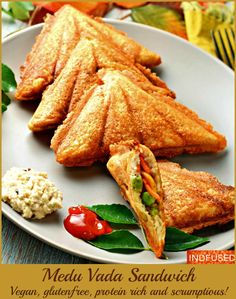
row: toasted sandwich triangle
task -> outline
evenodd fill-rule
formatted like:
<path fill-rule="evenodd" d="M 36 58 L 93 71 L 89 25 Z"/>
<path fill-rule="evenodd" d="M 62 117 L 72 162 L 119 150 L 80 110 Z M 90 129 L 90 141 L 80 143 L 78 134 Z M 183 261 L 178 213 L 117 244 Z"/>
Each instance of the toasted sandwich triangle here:
<path fill-rule="evenodd" d="M 142 71 L 131 62 L 127 58 L 124 54 L 111 46 L 98 40 L 93 40 L 82 38 L 81 39 L 71 54 L 71 55 L 63 69 L 55 80 L 45 91 L 42 96 L 42 99 L 37 109 L 29 123 L 29 128 L 33 131 L 39 131 L 51 128 L 54 128 L 61 124 L 66 116 L 67 112 L 73 110 L 77 102 L 81 100 L 82 95 L 88 91 L 90 87 L 95 84 L 99 85 L 99 81 L 98 72 L 108 69 L 121 70 L 125 76 L 130 78 L 139 86 L 150 93 L 155 95 L 156 93 L 165 96 L 173 96 L 172 92 L 163 83 L 157 76 L 144 70 Z"/>
<path fill-rule="evenodd" d="M 60 74 L 56 79 L 53 84 L 51 84 L 43 94 L 42 99 L 28 125 L 32 131 L 39 131 L 56 127 L 59 124 L 64 120 L 67 114 L 71 100 L 79 99 L 86 89 L 96 81 L 96 77 L 94 76 L 96 73 L 96 61 L 94 57 L 91 43 L 87 41 L 80 41 L 77 47 L 73 50 L 73 54 Z"/>
<path fill-rule="evenodd" d="M 173 156 L 184 152 L 191 153 L 212 152 L 216 152 L 224 149 L 226 145 L 226 141 L 224 137 L 213 130 L 212 126 L 199 118 L 197 114 L 178 102 L 173 100 L 168 97 L 158 96 L 152 96 L 136 86 L 126 77 L 122 76 L 119 72 L 113 71 L 104 75 L 103 80 L 105 82 L 114 82 L 122 89 L 126 96 L 127 101 L 135 123 L 142 135 L 142 142 L 147 146 L 158 156 Z"/>
<path fill-rule="evenodd" d="M 91 96 L 89 92 L 77 106 L 77 109 L 69 113 L 66 120 L 64 121 L 63 125 L 59 126 L 51 142 L 51 147 L 58 153 L 57 158 L 58 162 L 63 164 L 72 166 L 75 165 L 75 160 L 78 161 L 77 165 L 90 165 L 95 161 L 104 159 L 104 153 L 102 150 L 102 145 L 106 121 L 109 105 L 109 99 L 107 95 L 104 95 L 104 86 L 98 86 L 97 88 L 91 91 Z"/>
<path fill-rule="evenodd" d="M 214 175 L 201 171 L 190 171 L 180 166 L 179 164 L 171 162 L 167 160 L 157 160 L 157 162 L 151 158 L 151 153 L 146 156 L 146 162 L 152 166 L 152 170 L 156 169 L 156 171 L 152 171 L 152 175 L 158 175 L 159 189 L 162 193 L 162 200 L 165 223 L 166 227 L 175 227 L 189 233 L 209 226 L 224 224 L 234 219 L 235 191 L 235 187 L 223 185 Z M 107 168 L 120 187 L 122 195 L 131 205 L 145 230 L 152 232 L 150 242 L 151 244 L 155 236 L 155 232 L 153 235 L 154 223 L 151 225 L 146 225 L 147 214 L 150 210 L 141 199 L 142 195 L 137 196 L 137 192 L 131 186 L 132 172 L 137 171 L 141 168 L 136 166 L 140 159 L 134 156 L 137 143 L 133 142 L 120 143 L 110 146 L 111 157 L 107 164 Z M 144 148 L 146 153 L 151 152 L 145 146 L 138 145 Z"/>
<path fill-rule="evenodd" d="M 69 57 L 73 49 L 76 45 L 79 39 L 79 32 L 75 23 L 75 19 L 71 10 L 70 7 L 65 6 L 61 10 L 57 12 L 55 16 L 47 15 L 44 26 L 40 34 L 37 36 L 36 41 L 31 51 L 28 55 L 24 64 L 21 70 L 21 80 L 17 87 L 15 95 L 15 100 L 32 100 L 41 97 L 42 93 L 50 83 L 54 81 L 55 77 L 58 76 Z"/>
<path fill-rule="evenodd" d="M 171 226 L 176 227 L 186 232 L 191 233 L 195 230 L 198 230 L 205 227 L 217 224 L 224 224 L 234 219 L 235 192 L 235 188 L 231 186 L 226 186 L 219 182 L 217 178 L 210 174 L 202 171 L 194 172 L 183 168 L 178 164 L 166 160 L 162 160 L 157 163 L 160 171 L 164 196 L 164 206 L 167 226 Z"/>
<path fill-rule="evenodd" d="M 98 160 L 103 160 L 107 158 L 110 145 L 121 141 L 134 140 L 141 142 L 152 150 L 156 156 L 163 156 L 168 157 L 177 155 L 184 152 L 191 153 L 217 152 L 223 150 L 226 144 L 225 138 L 221 135 L 213 130 L 212 126 L 202 120 L 193 112 L 181 104 L 168 97 L 158 96 L 154 96 L 146 92 L 131 81 L 119 71 L 107 70 L 101 74 L 101 85 L 95 86 L 90 97 L 86 98 L 86 102 L 81 101 L 75 109 L 67 117 L 65 123 L 61 125 L 54 135 L 52 142 L 52 147 L 55 151 L 56 157 L 59 162 L 67 166 L 74 166 L 85 165 L 87 160 L 90 164 Z M 83 122 L 83 132 L 86 132 L 86 138 L 84 141 L 87 145 L 87 151 L 83 152 L 84 144 L 77 141 L 85 138 L 80 128 Z M 97 146 L 96 130 L 99 130 L 102 135 L 100 136 L 99 150 L 96 155 L 94 151 Z M 102 112 L 107 114 L 102 118 L 103 122 L 98 128 L 96 119 Z M 97 94 L 98 91 L 103 94 L 105 101 L 101 102 Z M 62 132 L 66 122 L 68 132 L 63 136 Z M 91 117 L 88 107 L 92 107 L 91 102 L 93 103 L 93 117 Z M 60 146 L 55 149 L 54 145 L 60 138 Z M 88 116 L 86 119 L 86 112 Z"/>
<path fill-rule="evenodd" d="M 30 100 L 40 98 L 43 91 L 57 78 L 64 67 L 74 49 L 81 38 L 89 38 L 102 41 L 109 43 L 112 47 L 116 47 L 118 51 L 122 52 L 129 59 L 146 66 L 154 66 L 160 64 L 160 56 L 145 48 L 128 37 L 123 33 L 118 31 L 111 26 L 106 25 L 100 20 L 98 21 L 80 12 L 76 9 L 69 5 L 65 5 L 53 16 L 47 15 L 44 26 L 41 32 L 37 38 L 36 42 L 31 51 L 27 57 L 24 65 L 21 69 L 21 81 L 18 85 L 15 96 L 16 100 Z"/>

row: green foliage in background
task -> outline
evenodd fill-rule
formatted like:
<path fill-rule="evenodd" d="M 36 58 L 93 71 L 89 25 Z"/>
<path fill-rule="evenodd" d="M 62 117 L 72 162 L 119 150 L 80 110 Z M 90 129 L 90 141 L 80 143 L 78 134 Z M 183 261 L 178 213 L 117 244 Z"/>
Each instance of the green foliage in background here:
<path fill-rule="evenodd" d="M 30 2 L 20 2 L 16 1 L 18 2 L 10 2 L 8 3 L 8 7 L 7 9 L 3 7 L 2 6 L 2 11 L 14 19 L 25 21 L 29 20 L 30 16 L 30 12 L 34 10 L 34 5 Z"/>

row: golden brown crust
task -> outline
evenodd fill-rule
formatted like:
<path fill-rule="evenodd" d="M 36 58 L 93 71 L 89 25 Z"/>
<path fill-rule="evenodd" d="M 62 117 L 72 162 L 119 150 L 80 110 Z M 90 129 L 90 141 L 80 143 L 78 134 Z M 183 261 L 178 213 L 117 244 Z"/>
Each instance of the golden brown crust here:
<path fill-rule="evenodd" d="M 45 41 L 47 37 L 47 36 L 51 30 L 54 23 L 55 19 L 52 15 L 48 14 L 47 14 L 45 18 L 45 20 L 43 28 L 39 35 L 36 38 L 36 40 L 33 46 L 31 51 L 26 57 L 25 63 L 20 68 L 20 75 L 21 79 L 23 78 L 25 70 L 26 70 L 34 55 L 37 55 L 37 51 L 39 51 L 39 49 Z"/>
<path fill-rule="evenodd" d="M 56 63 L 54 75 L 54 78 L 57 78 L 61 71 L 62 71 L 74 49 L 78 43 L 81 34 L 79 30 L 78 25 L 73 14 L 72 13 L 64 12 L 65 15 L 66 13 L 66 28 L 64 28 L 62 37 L 62 41 L 60 45 L 60 52 Z"/>
<path fill-rule="evenodd" d="M 160 56 L 148 50 L 123 34 L 119 32 L 112 27 L 99 22 L 80 12 L 69 5 L 65 5 L 53 16 L 47 17 L 45 25 L 34 46 L 31 52 L 27 57 L 24 65 L 21 69 L 21 81 L 18 85 L 15 97 L 18 100 L 30 100 L 40 97 L 42 93 L 46 88 L 60 73 L 64 67 L 72 52 L 81 37 L 94 38 L 92 39 L 104 40 L 119 51 L 127 55 L 127 59 L 133 60 L 145 65 L 156 65 L 160 63 Z"/>
<path fill-rule="evenodd" d="M 88 22 L 98 31 L 100 35 L 104 35 L 105 36 L 114 44 L 130 57 L 134 59 L 137 63 L 139 63 L 148 67 L 152 67 L 160 64 L 161 62 L 161 57 L 155 53 L 147 49 L 143 46 L 131 39 L 123 32 L 114 28 L 114 27 L 108 24 L 106 24 L 100 19 L 102 18 L 97 18 L 95 19 L 100 21 L 99 22 L 95 22 L 94 23 L 92 19 L 87 19 Z"/>
<path fill-rule="evenodd" d="M 215 176 L 205 172 L 194 172 L 183 169 L 176 163 L 159 160 L 158 165 L 160 170 L 162 183 L 164 194 L 164 206 L 167 226 L 174 226 L 186 232 L 191 233 L 196 230 L 215 224 L 222 224 L 234 219 L 234 211 L 235 191 L 234 187 L 222 185 Z"/>
<path fill-rule="evenodd" d="M 174 92 L 169 89 L 164 81 L 162 80 L 154 73 L 148 68 L 140 64 L 136 63 L 136 67 L 145 75 L 154 86 L 157 86 L 164 89 L 164 90 L 168 90 L 168 94 L 165 95 L 168 95 L 170 97 L 175 98 L 176 96 Z"/>
<path fill-rule="evenodd" d="M 185 152 L 189 153 L 216 152 L 224 149 L 226 143 L 225 138 L 213 130 L 211 126 L 197 117 L 197 115 L 176 101 L 169 97 L 155 94 L 155 96 L 146 92 L 140 88 L 119 71 L 107 70 L 102 73 L 101 78 L 102 82 L 100 86 L 95 86 L 90 99 L 83 103 L 84 107 L 79 109 L 75 108 L 74 113 L 69 117 L 74 119 L 70 124 L 70 130 L 63 136 L 56 131 L 53 141 L 60 139 L 60 146 L 55 149 L 52 143 L 58 161 L 67 166 L 74 166 L 79 165 L 85 161 L 93 159 L 96 161 L 99 156 L 103 161 L 107 157 L 110 145 L 121 141 L 134 140 L 144 144 L 150 148 L 156 155 L 167 156 L 173 156 Z M 82 122 L 86 133 L 86 139 L 84 141 L 88 147 L 86 153 L 83 150 L 84 144 L 75 140 L 83 140 L 81 128 Z M 101 114 L 101 110 L 106 113 L 102 119 L 100 124 L 101 128 L 95 126 L 99 120 L 95 119 Z M 97 89 L 101 94 L 102 99 L 99 99 L 99 105 L 93 101 L 96 97 Z M 91 119 L 88 107 L 91 107 L 90 100 L 93 104 L 93 109 L 94 113 Z M 97 147 L 97 136 L 99 133 L 99 147 Z M 69 140 L 74 145 L 72 146 L 66 141 L 62 139 Z M 89 123 L 86 119 L 85 113 L 88 113 Z M 94 148 L 97 148 L 97 155 L 94 154 Z M 97 132 L 93 132 L 90 128 L 94 128 Z M 68 163 L 67 155 L 70 159 L 70 163 Z M 66 154 L 63 152 L 66 148 Z"/>
<path fill-rule="evenodd" d="M 59 11 L 58 11 L 54 17 L 50 16 L 48 23 L 46 21 L 46 27 L 39 36 L 38 40 L 35 47 L 33 47 L 32 53 L 29 54 L 26 59 L 26 64 L 22 73 L 21 82 L 18 84 L 15 96 L 16 100 L 32 100 L 40 97 L 44 89 L 54 80 L 55 76 L 59 74 L 59 70 L 63 67 L 69 57 L 73 47 L 75 46 L 78 38 L 78 33 L 76 28 L 74 25 L 73 15 L 74 10 L 71 10 L 69 7 L 65 6 Z"/>
<path fill-rule="evenodd" d="M 136 84 L 154 96 L 157 95 L 161 95 L 165 96 L 171 93 L 169 90 L 153 85 L 144 74 L 129 61 L 125 55 L 113 48 L 107 43 L 96 40 L 90 40 L 82 38 L 77 45 L 59 76 L 56 79 L 53 84 L 50 85 L 43 94 L 42 99 L 38 107 L 29 124 L 29 128 L 33 131 L 41 131 L 49 128 L 53 128 L 62 123 L 68 111 L 75 109 L 77 103 L 88 89 L 95 84 L 99 85 L 101 80 L 99 79 L 106 70 L 107 69 L 112 69 L 119 70 Z"/>
<path fill-rule="evenodd" d="M 179 164 L 164 160 L 159 160 L 157 164 L 160 170 L 161 182 L 163 190 L 163 204 L 165 215 L 165 222 L 167 227 L 175 227 L 184 231 L 190 233 L 208 226 L 224 224 L 234 219 L 235 192 L 235 188 L 231 186 L 226 186 L 220 183 L 217 178 L 210 174 L 205 172 L 194 172 L 181 168 Z M 126 152 L 130 152 L 137 146 L 137 142 L 121 142 L 120 144 L 110 145 L 111 157 L 107 165 L 112 175 L 120 187 L 123 195 L 127 201 L 132 200 L 129 190 L 127 174 L 127 169 L 124 165 L 127 161 L 131 161 L 132 156 Z M 145 223 L 141 222 L 144 227 Z M 152 161 L 151 165 L 155 165 Z"/>
<path fill-rule="evenodd" d="M 63 142 L 65 136 L 67 136 L 70 130 L 79 116 L 84 107 L 87 103 L 90 98 L 93 94 L 95 87 L 91 87 L 91 89 L 82 97 L 81 101 L 79 101 L 76 107 L 76 109 L 74 109 L 68 113 L 66 118 L 63 122 L 63 124 L 58 127 L 54 136 L 51 141 L 51 149 L 52 147 L 55 152 L 57 152 L 59 147 Z M 90 161 L 90 159 L 87 160 Z M 90 164 L 91 163 L 87 164 L 90 165 Z"/>
<path fill-rule="evenodd" d="M 67 166 L 71 166 L 83 164 L 85 161 L 90 160 L 96 161 L 104 158 L 104 153 L 102 153 L 102 137 L 104 134 L 106 120 L 109 103 L 109 99 L 104 96 L 104 89 L 98 86 L 92 95 L 82 108 L 81 106 L 74 112 L 70 113 L 68 117 L 70 119 L 65 121 L 65 124 L 69 124 L 68 133 L 64 135 L 64 125 L 60 126 L 52 141 L 52 148 L 59 142 L 60 144 L 57 149 L 57 161 Z M 79 112 L 79 118 L 77 116 Z"/>
<path fill-rule="evenodd" d="M 49 128 L 53 128 L 62 123 L 66 116 L 69 108 L 70 103 L 72 98 L 71 106 L 74 105 L 74 98 L 80 98 L 84 92 L 85 88 L 89 89 L 96 70 L 96 63 L 93 57 L 93 51 L 88 41 L 80 41 L 77 46 L 73 51 L 73 53 L 68 62 L 52 85 L 49 86 L 43 94 L 42 99 L 38 107 L 29 123 L 29 128 L 33 131 L 41 131 Z"/>
<path fill-rule="evenodd" d="M 203 223 L 199 224 L 195 224 L 191 226 L 182 228 L 179 228 L 183 231 L 190 234 L 197 230 L 203 229 L 203 228 L 215 225 L 223 225 L 233 220 L 234 220 L 234 214 L 230 214 L 223 217 L 220 219 L 218 218 L 210 220 L 212 221 L 207 221 Z"/>

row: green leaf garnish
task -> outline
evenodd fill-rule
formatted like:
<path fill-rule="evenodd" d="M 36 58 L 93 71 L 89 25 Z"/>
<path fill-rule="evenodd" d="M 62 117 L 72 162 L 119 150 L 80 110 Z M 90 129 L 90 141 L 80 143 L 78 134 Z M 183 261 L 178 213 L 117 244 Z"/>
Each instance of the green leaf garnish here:
<path fill-rule="evenodd" d="M 9 97 L 2 91 L 2 103 L 6 105 L 6 106 L 10 104 L 11 101 Z"/>
<path fill-rule="evenodd" d="M 107 221 L 112 223 L 121 224 L 137 224 L 137 221 L 134 216 L 130 209 L 123 205 L 117 204 L 112 204 L 110 205 L 95 205 L 87 207 L 90 210 L 95 212 L 98 216 Z"/>
<path fill-rule="evenodd" d="M 2 104 L 2 112 L 5 112 L 7 110 L 7 106 L 3 103 Z"/>
<path fill-rule="evenodd" d="M 10 68 L 6 65 L 2 63 L 2 90 L 7 93 L 15 90 L 15 89 L 17 85 L 14 74 Z"/>
<path fill-rule="evenodd" d="M 9 97 L 2 91 L 2 112 L 5 112 L 7 110 L 7 106 L 9 105 L 11 101 Z"/>
<path fill-rule="evenodd" d="M 2 103 L 2 112 L 4 112 L 7 110 L 7 106 L 9 105 L 11 101 L 7 94 L 5 94 L 14 91 L 17 85 L 14 74 L 10 68 L 6 65 L 2 63 L 2 99 L 1 97 Z"/>
<path fill-rule="evenodd" d="M 88 242 L 99 248 L 110 251 L 114 252 L 125 253 L 131 253 L 143 250 L 146 250 L 140 240 L 130 232 L 126 230 L 119 230 L 111 232 L 113 233 L 100 236 L 94 240 Z M 194 248 L 209 242 L 209 239 L 205 237 L 196 236 L 188 234 L 176 228 L 172 227 L 168 227 L 166 230 L 165 247 L 164 251 L 172 251 L 176 252 Z M 95 212 L 98 216 L 107 221 L 111 223 L 119 224 L 134 225 L 134 224 L 138 225 L 138 223 L 130 209 L 123 205 L 117 204 L 113 204 L 109 205 L 100 205 L 88 206 L 87 208 Z"/>
<path fill-rule="evenodd" d="M 20 21 L 25 21 L 29 19 L 30 18 L 30 14 L 29 12 L 34 10 L 34 5 L 30 2 L 17 2 L 19 1 L 13 2 L 12 1 L 8 3 L 8 10 L 2 7 L 2 11 L 3 11 L 10 16 L 15 19 L 22 20 Z"/>
<path fill-rule="evenodd" d="M 168 227 L 166 230 L 165 247 L 165 251 L 181 251 L 189 249 L 191 249 L 209 242 L 209 239 L 205 237 L 200 237 L 188 234 L 176 228 L 172 227 Z"/>
<path fill-rule="evenodd" d="M 103 235 L 98 237 L 94 240 L 87 242 L 92 245 L 101 249 L 108 250 L 114 252 L 124 252 L 128 253 L 130 251 L 134 252 L 135 251 L 141 251 L 145 250 L 145 249 L 141 241 L 134 235 L 130 232 L 126 230 L 117 230 L 119 231 L 114 231 L 111 233 Z"/>

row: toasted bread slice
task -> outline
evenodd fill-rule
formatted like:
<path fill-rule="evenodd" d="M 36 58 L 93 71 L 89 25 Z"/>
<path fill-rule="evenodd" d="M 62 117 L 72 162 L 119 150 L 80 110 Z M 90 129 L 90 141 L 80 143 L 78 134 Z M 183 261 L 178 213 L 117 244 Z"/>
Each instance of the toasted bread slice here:
<path fill-rule="evenodd" d="M 67 112 L 73 110 L 83 94 L 87 92 L 91 86 L 95 84 L 99 85 L 101 80 L 98 78 L 102 76 L 103 70 L 110 69 L 119 70 L 141 88 L 154 95 L 173 96 L 173 94 L 161 80 L 155 75 L 144 70 L 143 72 L 138 68 L 121 52 L 117 52 L 116 48 L 112 47 L 108 44 L 97 40 L 90 40 L 83 38 L 79 42 L 73 51 L 68 61 L 58 77 L 55 80 L 47 89 L 43 94 L 42 99 L 37 109 L 29 123 L 29 128 L 33 131 L 39 131 L 57 127 L 63 121 L 66 116 Z M 149 79 L 153 80 L 153 78 L 155 78 L 155 86 Z"/>
<path fill-rule="evenodd" d="M 77 15 L 78 19 L 78 23 L 87 23 L 87 29 L 89 25 L 94 28 L 93 33 L 97 32 L 96 33 L 97 38 L 100 39 L 100 38 L 109 40 L 112 43 L 119 49 L 134 60 L 136 62 L 142 65 L 149 67 L 153 67 L 159 65 L 161 62 L 161 57 L 157 54 L 151 51 L 135 41 L 128 37 L 125 33 L 121 31 L 116 29 L 112 26 L 103 22 L 102 18 L 97 18 L 93 19 L 82 13 L 79 11 Z"/>
<path fill-rule="evenodd" d="M 74 9 L 72 9 L 68 6 L 64 6 L 54 16 L 48 15 L 46 18 L 44 27 L 39 35 L 33 48 L 27 57 L 24 65 L 21 69 L 21 80 L 17 87 L 15 95 L 15 100 L 30 100 L 40 98 L 42 93 L 50 83 L 54 81 L 55 77 L 59 75 L 60 71 L 62 70 L 79 39 L 80 34 L 78 30 L 74 15 Z"/>
<path fill-rule="evenodd" d="M 96 75 L 96 62 L 93 54 L 93 50 L 89 42 L 84 41 L 80 41 L 74 51 L 65 67 L 53 84 L 51 84 L 43 94 L 42 99 L 40 103 L 28 125 L 32 131 L 41 131 L 47 129 L 54 128 L 64 120 L 68 112 L 71 99 L 76 92 L 76 98 L 80 98 L 86 89 L 88 89 L 96 80 L 95 73 Z M 78 84 L 76 83 L 79 75 Z"/>
<path fill-rule="evenodd" d="M 82 37 L 106 42 L 117 49 L 117 52 L 122 52 L 126 55 L 128 59 L 146 66 L 152 66 L 160 64 L 160 56 L 148 50 L 128 37 L 123 33 L 104 23 L 101 20 L 97 21 L 73 8 L 71 5 L 64 5 L 54 16 L 48 15 L 45 22 L 43 29 L 37 38 L 36 42 L 28 56 L 24 65 L 21 69 L 21 81 L 18 85 L 15 96 L 16 100 L 31 100 L 36 98 L 40 98 L 42 93 L 50 83 L 52 83 L 59 75 L 77 44 Z"/>
<path fill-rule="evenodd" d="M 90 164 L 98 160 L 106 160 L 109 154 L 109 146 L 122 141 L 133 140 L 140 142 L 147 146 L 158 156 L 164 156 L 168 157 L 177 155 L 184 152 L 189 153 L 217 152 L 224 149 L 226 145 L 226 141 L 224 137 L 213 130 L 212 126 L 202 120 L 193 112 L 181 104 L 169 97 L 155 94 L 154 96 L 139 87 L 131 80 L 125 76 L 120 71 L 106 70 L 101 77 L 101 85 L 95 86 L 91 93 L 83 99 L 75 109 L 69 113 L 64 123 L 57 130 L 52 140 L 52 147 L 56 154 L 57 161 L 66 166 L 74 166 L 85 165 L 89 160 Z"/>
<path fill-rule="evenodd" d="M 194 230 L 198 230 L 205 227 L 216 224 L 223 224 L 234 219 L 235 189 L 231 186 L 226 186 L 219 182 L 216 177 L 206 172 L 194 172 L 180 167 L 179 164 L 164 160 L 159 160 L 158 164 L 161 176 L 162 185 L 164 194 L 164 206 L 166 218 L 166 225 L 178 228 L 188 233 L 192 233 Z"/>

